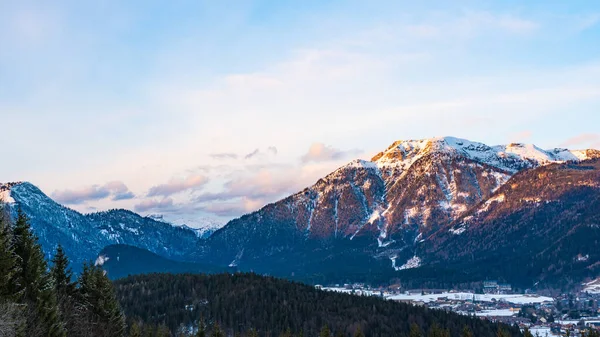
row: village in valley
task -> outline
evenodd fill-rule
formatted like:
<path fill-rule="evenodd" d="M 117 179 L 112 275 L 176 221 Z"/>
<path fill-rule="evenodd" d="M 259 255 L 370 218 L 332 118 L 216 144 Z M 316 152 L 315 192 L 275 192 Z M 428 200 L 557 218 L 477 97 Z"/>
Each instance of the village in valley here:
<path fill-rule="evenodd" d="M 478 291 L 468 290 L 416 289 L 399 289 L 398 287 L 376 288 L 360 283 L 326 286 L 316 285 L 320 289 L 351 294 L 359 296 L 376 296 L 391 300 L 434 309 L 452 311 L 460 314 L 478 317 L 482 319 L 514 325 L 518 325 L 522 329 L 528 328 L 533 334 L 541 337 L 574 336 L 579 336 L 580 331 L 590 329 L 600 329 L 600 290 L 595 286 L 585 287 L 578 292 L 556 295 L 526 291 L 522 293 L 515 292 L 510 284 L 493 281 L 482 281 L 482 286 Z"/>

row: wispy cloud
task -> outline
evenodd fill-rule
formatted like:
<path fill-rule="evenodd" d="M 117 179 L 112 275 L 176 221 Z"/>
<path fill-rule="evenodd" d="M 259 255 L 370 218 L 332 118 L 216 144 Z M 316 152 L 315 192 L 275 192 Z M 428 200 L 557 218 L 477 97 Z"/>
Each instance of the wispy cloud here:
<path fill-rule="evenodd" d="M 225 160 L 230 159 L 234 160 L 238 158 L 238 155 L 234 153 L 212 153 L 214 154 L 210 154 L 210 157 L 217 160 Z"/>
<path fill-rule="evenodd" d="M 578 135 L 568 139 L 561 144 L 561 146 L 568 147 L 572 147 L 589 146 L 593 148 L 600 149 L 600 133 L 584 133 L 579 135 Z"/>
<path fill-rule="evenodd" d="M 169 198 L 165 198 L 161 200 L 150 199 L 142 201 L 134 206 L 134 210 L 137 212 L 160 211 L 168 210 L 173 208 L 174 204 L 173 199 Z"/>
<path fill-rule="evenodd" d="M 199 205 L 195 208 L 201 211 L 223 217 L 236 217 L 248 213 L 252 212 L 265 205 L 264 200 L 258 200 L 244 197 L 235 200 L 223 202 L 204 204 Z"/>
<path fill-rule="evenodd" d="M 269 163 L 262 165 L 247 164 L 241 169 L 231 168 L 229 172 L 222 175 L 229 177 L 222 185 L 221 190 L 204 192 L 192 198 L 189 207 L 220 216 L 238 216 L 258 209 L 268 203 L 276 201 L 312 185 L 319 179 L 345 163 L 345 159 L 341 158 L 337 160 L 331 160 L 319 162 L 297 162 L 293 164 L 285 164 Z"/>
<path fill-rule="evenodd" d="M 53 199 L 61 203 L 75 205 L 84 203 L 88 201 L 96 201 L 110 197 L 112 201 L 126 200 L 135 198 L 135 196 L 122 181 L 113 181 L 102 185 L 93 185 L 77 190 L 70 190 L 54 191 L 52 194 Z"/>
<path fill-rule="evenodd" d="M 340 150 L 326 145 L 322 143 L 316 143 L 312 144 L 309 148 L 307 153 L 302 156 L 301 159 L 302 162 L 317 162 L 337 160 L 343 159 L 360 153 L 360 150 Z"/>
<path fill-rule="evenodd" d="M 252 199 L 263 199 L 272 200 L 283 195 L 292 193 L 301 188 L 302 183 L 296 179 L 292 179 L 294 173 L 297 174 L 300 169 L 291 167 L 284 170 L 273 170 L 266 168 L 250 175 L 244 174 L 243 173 L 224 183 L 222 192 L 209 192 L 203 193 L 194 198 L 195 201 L 200 202 L 225 201 L 232 199 L 244 197 Z"/>
<path fill-rule="evenodd" d="M 196 174 L 192 174 L 184 178 L 178 177 L 176 178 L 172 178 L 169 182 L 151 187 L 147 195 L 148 197 L 161 196 L 166 197 L 182 192 L 193 189 L 196 189 L 206 184 L 210 180 L 205 176 Z"/>

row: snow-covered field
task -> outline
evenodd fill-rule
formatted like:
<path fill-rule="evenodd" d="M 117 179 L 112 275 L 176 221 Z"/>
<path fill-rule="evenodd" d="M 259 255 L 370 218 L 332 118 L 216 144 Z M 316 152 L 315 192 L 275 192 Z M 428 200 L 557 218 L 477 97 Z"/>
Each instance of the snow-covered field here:
<path fill-rule="evenodd" d="M 402 294 L 389 296 L 388 299 L 395 300 L 407 300 L 414 301 L 431 302 L 441 298 L 447 297 L 450 300 L 473 300 L 483 302 L 490 302 L 494 299 L 498 301 L 502 299 L 509 303 L 520 304 L 552 302 L 552 298 L 543 296 L 519 294 L 510 294 L 506 295 L 500 294 L 476 294 L 465 292 L 452 293 L 444 292 L 446 293 L 424 295 L 418 294 Z"/>
<path fill-rule="evenodd" d="M 560 335 L 558 334 L 553 334 L 550 329 L 551 328 L 543 327 L 532 327 L 531 329 L 530 327 L 530 332 L 534 335 L 532 336 L 547 337 L 560 337 Z"/>
<path fill-rule="evenodd" d="M 377 296 L 381 293 L 368 290 L 361 290 L 355 289 L 357 290 L 348 289 L 341 287 L 324 287 L 326 288 L 322 288 L 322 290 L 329 291 L 344 293 L 357 295 L 360 296 Z"/>
<path fill-rule="evenodd" d="M 490 302 L 503 300 L 509 303 L 518 304 L 531 304 L 547 302 L 554 302 L 553 298 L 549 297 L 525 294 L 475 294 L 468 292 L 442 292 L 444 293 L 423 295 L 419 294 L 408 294 L 386 295 L 384 297 L 390 300 L 405 301 L 418 301 L 427 303 L 436 301 L 437 299 L 446 298 L 449 300 L 454 300 L 463 301 L 472 300 L 482 302 Z M 326 287 L 322 290 L 339 292 L 360 295 L 364 295 L 368 296 L 373 295 L 379 295 L 379 292 L 364 290 L 352 290 L 341 287 Z"/>
<path fill-rule="evenodd" d="M 495 310 L 484 310 L 480 312 L 476 312 L 476 316 L 481 317 L 491 317 L 508 316 L 512 316 L 516 314 L 516 312 L 512 311 L 509 309 L 497 309 Z"/>

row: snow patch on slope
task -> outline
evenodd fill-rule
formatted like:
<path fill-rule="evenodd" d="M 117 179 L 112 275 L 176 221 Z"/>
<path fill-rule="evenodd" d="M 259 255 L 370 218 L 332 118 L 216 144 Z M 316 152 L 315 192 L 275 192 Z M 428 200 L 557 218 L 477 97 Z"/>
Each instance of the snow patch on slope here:
<path fill-rule="evenodd" d="M 476 212 L 479 214 L 488 210 L 492 203 L 496 202 L 500 203 L 504 201 L 505 199 L 505 195 L 503 194 L 499 194 L 489 199 L 485 202 L 483 207 Z"/>
<path fill-rule="evenodd" d="M 598 278 L 592 281 L 582 284 L 584 287 L 583 291 L 594 294 L 600 294 L 600 278 Z"/>
<path fill-rule="evenodd" d="M 463 233 L 466 229 L 464 225 L 464 224 L 457 228 L 453 228 L 449 229 L 449 232 L 455 235 L 459 235 Z"/>
<path fill-rule="evenodd" d="M 416 268 L 421 266 L 421 259 L 417 256 L 415 255 L 406 262 L 406 263 L 399 267 L 396 266 L 396 257 L 392 258 L 392 264 L 393 268 L 397 271 L 402 270 Z"/>
<path fill-rule="evenodd" d="M 12 197 L 11 195 L 11 191 L 8 189 L 6 190 L 4 190 L 0 191 L 0 202 L 12 204 L 16 202 L 15 201 Z"/>
<path fill-rule="evenodd" d="M 95 266 L 103 266 L 105 262 L 107 262 L 110 258 L 107 256 L 103 255 L 99 255 L 96 260 L 95 262 Z"/>

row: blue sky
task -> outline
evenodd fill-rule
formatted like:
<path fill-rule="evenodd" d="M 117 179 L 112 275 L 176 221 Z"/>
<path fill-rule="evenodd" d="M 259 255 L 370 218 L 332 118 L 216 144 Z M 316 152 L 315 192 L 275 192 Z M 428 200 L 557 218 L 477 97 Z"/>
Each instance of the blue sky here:
<path fill-rule="evenodd" d="M 162 213 L 175 222 L 211 217 L 227 220 L 314 183 L 321 176 L 353 158 L 367 158 L 399 139 L 414 139 L 448 135 L 494 144 L 516 141 L 534 143 L 542 147 L 600 148 L 600 3 L 596 1 L 286 1 L 72 1 L 0 1 L 0 114 L 4 144 L 0 151 L 0 176 L 2 181 L 29 180 L 62 202 L 83 212 L 122 206 L 145 214 Z"/>

